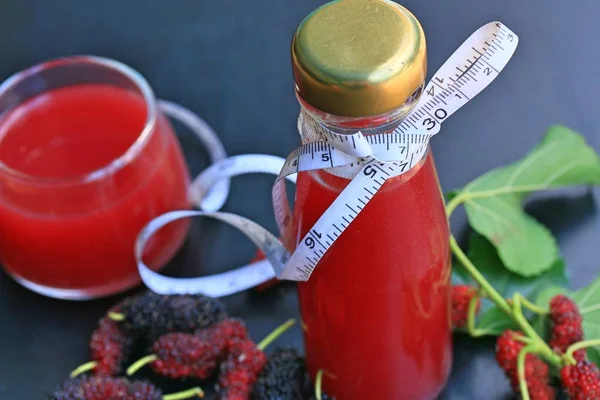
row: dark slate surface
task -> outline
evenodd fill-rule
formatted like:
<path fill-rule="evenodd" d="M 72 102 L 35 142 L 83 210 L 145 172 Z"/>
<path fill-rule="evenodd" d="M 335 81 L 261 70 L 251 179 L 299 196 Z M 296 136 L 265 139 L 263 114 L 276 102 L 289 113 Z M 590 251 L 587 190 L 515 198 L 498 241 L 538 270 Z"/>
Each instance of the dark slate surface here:
<path fill-rule="evenodd" d="M 314 0 L 294 1 L 191 0 L 159 1 L 6 0 L 0 3 L 0 80 L 18 70 L 48 58 L 73 54 L 95 54 L 119 59 L 145 74 L 159 97 L 179 102 L 198 112 L 217 130 L 230 154 L 257 152 L 285 156 L 297 143 L 295 124 L 298 108 L 294 95 L 290 70 L 289 47 L 291 35 L 302 17 L 323 2 Z M 591 0 L 568 2 L 554 0 L 506 1 L 448 0 L 439 2 L 408 0 L 404 2 L 423 23 L 428 38 L 430 67 L 432 73 L 470 33 L 488 21 L 501 20 L 520 36 L 521 42 L 513 60 L 494 84 L 447 122 L 441 134 L 432 141 L 443 189 L 456 188 L 491 168 L 517 159 L 539 141 L 548 125 L 562 122 L 583 133 L 596 149 L 600 150 L 598 106 L 600 51 L 599 1 Z M 0 275 L 0 399 L 40 399 L 75 366 L 87 360 L 87 339 L 97 320 L 116 298 L 81 303 L 50 300 L 24 290 L 4 274 Z M 578 190 L 561 197 L 535 202 L 532 211 L 557 234 L 561 248 L 572 274 L 572 285 L 577 288 L 592 279 L 600 268 L 600 217 L 597 211 L 600 191 Z M 493 340 L 474 340 L 456 336 L 453 375 L 441 399 L 510 399 L 513 395 L 492 357 Z M 227 269 L 246 262 L 254 253 L 253 246 L 239 234 L 218 224 L 204 223 L 191 236 L 188 244 L 171 266 L 172 273 L 198 274 Z M 259 339 L 285 318 L 298 313 L 293 287 L 262 297 L 240 294 L 227 299 L 231 312 L 249 320 L 252 336 Z M 226 210 L 246 215 L 274 229 L 269 200 L 271 177 L 236 178 Z M 206 156 L 190 134 L 180 129 L 182 142 L 194 174 L 206 166 Z M 298 328 L 282 338 L 282 343 L 302 344 Z M 452 222 L 456 232 L 464 231 L 464 217 L 459 212 Z"/>

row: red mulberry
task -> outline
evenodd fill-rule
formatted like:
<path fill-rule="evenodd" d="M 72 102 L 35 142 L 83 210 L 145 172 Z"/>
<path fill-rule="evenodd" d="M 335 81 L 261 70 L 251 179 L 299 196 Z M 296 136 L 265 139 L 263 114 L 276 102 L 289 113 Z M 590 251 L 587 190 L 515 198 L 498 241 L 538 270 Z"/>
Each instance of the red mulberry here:
<path fill-rule="evenodd" d="M 550 312 L 549 316 L 552 323 L 551 339 L 549 344 L 557 353 L 562 354 L 573 344 L 582 340 L 584 336 L 582 325 L 582 318 L 577 305 L 573 300 L 563 295 L 555 295 L 550 302 Z M 586 351 L 582 349 L 575 352 L 574 356 L 577 361 L 581 361 L 585 359 L 586 355 Z"/>
<path fill-rule="evenodd" d="M 247 338 L 247 330 L 242 321 L 235 319 L 226 319 L 204 330 L 199 331 L 195 334 L 181 333 L 169 333 L 162 336 L 153 344 L 152 349 L 153 355 L 145 357 L 132 365 L 128 370 L 128 374 L 133 374 L 140 368 L 148 363 L 155 373 L 172 378 L 191 378 L 204 379 L 212 375 L 221 361 L 226 357 L 230 341 L 237 339 Z"/>
<path fill-rule="evenodd" d="M 520 393 L 517 365 L 517 359 L 520 352 L 525 345 L 517 340 L 514 336 L 522 333 L 509 330 L 507 330 L 497 339 L 496 350 L 496 358 L 498 363 L 505 373 L 510 382 L 512 387 L 515 392 Z M 548 385 L 549 377 L 549 368 L 540 358 L 533 354 L 528 354 L 525 359 L 525 379 L 531 400 L 545 400 L 549 399 L 553 400 L 555 396 L 554 390 Z"/>
<path fill-rule="evenodd" d="M 120 327 L 119 323 L 109 316 L 113 313 L 119 313 L 123 305 L 127 304 L 131 300 L 128 298 L 110 309 L 106 316 L 100 319 L 97 327 L 92 334 L 90 340 L 89 345 L 92 361 L 84 364 L 75 369 L 71 374 L 71 378 L 91 369 L 96 375 L 103 376 L 115 376 L 121 373 L 125 362 L 132 350 L 134 339 Z"/>
<path fill-rule="evenodd" d="M 452 292 L 451 296 L 452 304 L 452 323 L 454 328 L 457 329 L 463 328 L 467 322 L 469 305 L 472 299 L 477 293 L 477 288 L 467 285 L 457 285 L 452 287 Z M 480 300 L 477 300 L 476 311 L 479 311 L 480 307 Z"/>
<path fill-rule="evenodd" d="M 574 365 L 569 365 L 562 368 L 560 373 L 562 383 L 568 395 L 570 400 L 585 400 L 600 399 L 600 371 L 596 365 L 588 361 L 581 361 Z"/>
<path fill-rule="evenodd" d="M 90 341 L 90 349 L 92 358 L 96 363 L 94 370 L 95 374 L 103 376 L 114 376 L 121 373 L 123 365 L 130 353 L 133 343 L 133 339 L 120 328 L 118 323 L 107 317 L 105 317 L 100 320 L 98 328 L 92 334 Z"/>
<path fill-rule="evenodd" d="M 219 397 L 222 400 L 245 400 L 249 398 L 254 384 L 258 376 L 266 362 L 266 357 L 251 339 L 237 339 L 231 342 L 230 351 L 226 359 L 220 366 L 220 375 L 218 387 Z"/>

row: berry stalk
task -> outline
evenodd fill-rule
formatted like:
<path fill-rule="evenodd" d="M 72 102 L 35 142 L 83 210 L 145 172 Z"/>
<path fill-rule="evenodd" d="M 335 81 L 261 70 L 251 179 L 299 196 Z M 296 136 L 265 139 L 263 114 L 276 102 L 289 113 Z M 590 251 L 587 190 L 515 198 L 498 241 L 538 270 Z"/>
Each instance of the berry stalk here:
<path fill-rule="evenodd" d="M 316 400 L 322 400 L 322 386 L 323 370 L 319 369 L 317 372 L 315 379 L 315 396 Z"/>
<path fill-rule="evenodd" d="M 283 333 L 288 330 L 291 326 L 295 324 L 295 319 L 288 319 L 287 321 L 278 327 L 257 344 L 257 348 L 262 351 L 263 350 Z"/>
<path fill-rule="evenodd" d="M 198 387 L 194 387 L 196 388 L 189 389 L 181 392 L 164 395 L 163 394 L 162 400 L 179 400 L 188 399 L 194 397 L 200 397 L 200 398 L 204 397 L 204 392 Z"/>
<path fill-rule="evenodd" d="M 79 366 L 72 371 L 69 375 L 70 378 L 74 378 L 82 374 L 82 373 L 90 371 L 95 369 L 99 362 L 95 361 L 89 361 Z"/>
<path fill-rule="evenodd" d="M 469 334 L 473 337 L 478 337 L 483 336 L 487 333 L 485 330 L 476 328 L 475 324 L 476 316 L 478 309 L 478 305 L 480 301 L 480 295 L 476 294 L 469 303 L 468 311 L 467 324 L 467 329 Z"/>
<path fill-rule="evenodd" d="M 522 397 L 522 400 L 530 400 L 529 392 L 525 372 L 525 362 L 527 354 L 537 351 L 535 344 L 530 344 L 526 346 L 519 352 L 517 360 L 517 368 L 519 384 L 520 389 Z"/>
<path fill-rule="evenodd" d="M 577 361 L 573 355 L 576 351 L 590 347 L 600 346 L 600 339 L 592 339 L 590 340 L 586 340 L 578 342 L 570 346 L 567 350 L 564 355 L 565 360 L 570 364 L 573 365 L 577 364 Z"/>
<path fill-rule="evenodd" d="M 523 314 L 521 305 L 523 297 L 520 293 L 515 293 L 513 300 L 513 313 L 510 314 L 517 323 L 532 342 L 529 346 L 534 346 L 537 353 L 542 355 L 551 363 L 558 367 L 562 366 L 560 355 L 559 357 L 537 333 L 530 324 Z"/>
<path fill-rule="evenodd" d="M 483 290 L 486 296 L 496 303 L 500 308 L 508 314 L 512 316 L 512 309 L 508 303 L 493 287 L 477 269 L 460 247 L 452 234 L 450 237 L 450 246 L 452 251 Z"/>
<path fill-rule="evenodd" d="M 541 307 L 533 303 L 525 297 L 521 295 L 520 301 L 521 299 L 521 305 L 531 311 L 541 316 L 544 316 L 548 314 L 548 310 Z"/>
<path fill-rule="evenodd" d="M 126 373 L 129 377 L 130 376 L 134 374 L 140 369 L 146 365 L 151 363 L 157 360 L 158 356 L 151 354 L 141 358 L 135 362 L 127 368 Z"/>

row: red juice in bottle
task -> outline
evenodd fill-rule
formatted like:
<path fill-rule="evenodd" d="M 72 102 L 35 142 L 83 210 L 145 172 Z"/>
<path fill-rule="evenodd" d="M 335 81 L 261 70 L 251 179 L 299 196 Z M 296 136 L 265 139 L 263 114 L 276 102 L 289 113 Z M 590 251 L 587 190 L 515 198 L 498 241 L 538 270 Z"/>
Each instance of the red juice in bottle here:
<path fill-rule="evenodd" d="M 449 227 L 432 154 L 428 151 L 421 161 L 406 173 L 389 179 L 326 252 L 307 281 L 298 284 L 298 289 L 308 369 L 313 379 L 319 369 L 326 371 L 322 386 L 328 394 L 344 400 L 381 399 L 432 400 L 440 393 L 449 375 L 452 355 L 451 336 Z M 424 34 L 418 21 L 408 10 L 389 0 L 347 0 L 328 3 L 311 13 L 298 27 L 292 43 L 292 60 L 297 93 L 304 113 L 332 131 L 343 134 L 360 131 L 366 135 L 391 132 L 418 102 L 426 73 L 426 50 Z M 295 241 L 300 240 L 344 189 L 352 177 L 343 168 L 300 173 L 297 180 L 294 210 L 296 223 Z M 315 132 L 301 131 L 303 143 L 321 140 Z"/>
<path fill-rule="evenodd" d="M 133 251 L 134 241 L 141 228 L 151 219 L 165 212 L 189 207 L 187 196 L 189 173 L 172 127 L 158 110 L 154 101 L 148 102 L 148 94 L 114 84 L 82 83 L 53 88 L 30 97 L 0 115 L 0 261 L 7 272 L 27 287 L 50 296 L 66 298 L 86 298 L 106 295 L 129 287 L 139 282 Z M 187 223 L 170 224 L 155 236 L 147 248 L 145 260 L 154 267 L 160 267 L 170 259 L 182 244 L 187 232 Z M 47 69 L 52 72 L 65 65 L 52 65 Z M 88 62 L 79 60 L 81 64 L 81 68 L 89 67 Z"/>
<path fill-rule="evenodd" d="M 422 163 L 407 173 L 388 181 L 326 253 L 308 281 L 298 284 L 301 313 L 303 323 L 307 360 L 312 376 L 321 368 L 335 377 L 324 379 L 324 389 L 343 399 L 375 398 L 380 399 L 433 399 L 445 383 L 451 364 L 451 337 L 449 291 L 450 287 L 450 255 L 448 247 L 449 230 L 445 220 L 444 204 L 441 198 L 433 158 L 430 152 Z M 298 237 L 303 237 L 346 185 L 348 180 L 320 172 L 300 174 L 297 181 L 295 209 L 298 222 Z"/>

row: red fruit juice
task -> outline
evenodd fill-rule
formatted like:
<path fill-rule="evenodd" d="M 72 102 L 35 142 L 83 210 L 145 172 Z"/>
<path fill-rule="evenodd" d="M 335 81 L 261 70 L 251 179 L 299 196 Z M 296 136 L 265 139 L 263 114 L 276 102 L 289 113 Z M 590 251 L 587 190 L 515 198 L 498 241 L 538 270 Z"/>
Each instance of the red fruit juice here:
<path fill-rule="evenodd" d="M 308 281 L 298 285 L 308 367 L 313 378 L 319 368 L 327 371 L 323 383 L 325 391 L 343 400 L 376 399 L 428 400 L 435 398 L 445 384 L 451 365 L 450 272 L 449 229 L 433 160 L 430 152 L 422 162 L 409 172 L 388 181 L 326 253 Z M 297 181 L 295 210 L 298 226 L 297 237 L 301 239 L 350 181 L 320 171 L 316 173 L 300 173 Z"/>
<path fill-rule="evenodd" d="M 189 207 L 187 196 L 189 174 L 172 127 L 160 113 L 153 128 L 145 126 L 149 111 L 143 98 L 135 93 L 115 86 L 96 84 L 86 84 L 60 88 L 33 97 L 0 117 L 0 161 L 6 166 L 0 173 L 0 261 L 10 274 L 26 285 L 40 291 L 53 290 L 64 291 L 58 297 L 83 297 L 107 294 L 139 282 L 133 252 L 134 240 L 142 227 L 151 219 L 165 212 Z M 187 231 L 187 223 L 175 223 L 164 228 L 149 246 L 145 260 L 155 267 L 164 265 L 181 245 Z M 127 152 L 134 143 L 139 147 L 136 153 Z M 145 136 L 141 134 L 144 128 L 152 130 Z"/>

